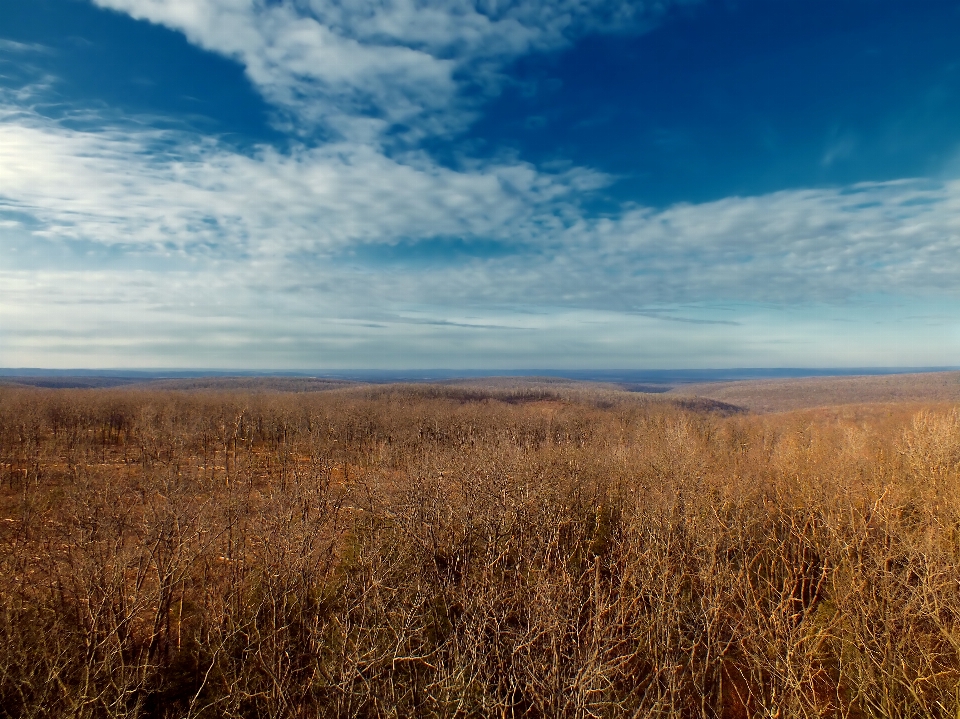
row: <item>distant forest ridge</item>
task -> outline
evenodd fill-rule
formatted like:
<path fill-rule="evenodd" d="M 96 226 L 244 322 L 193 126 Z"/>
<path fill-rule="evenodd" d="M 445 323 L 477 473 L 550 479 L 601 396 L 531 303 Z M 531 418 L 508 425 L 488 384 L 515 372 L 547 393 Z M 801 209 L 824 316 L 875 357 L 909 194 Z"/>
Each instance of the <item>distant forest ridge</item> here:
<path fill-rule="evenodd" d="M 960 370 L 960 365 L 945 367 L 739 368 L 693 369 L 545 369 L 533 368 L 494 370 L 470 369 L 416 369 L 256 370 L 230 369 L 86 369 L 0 368 L 0 377 L 65 379 L 87 378 L 95 385 L 121 385 L 157 380 L 229 377 L 264 378 L 312 378 L 365 383 L 432 382 L 466 379 L 509 377 L 562 379 L 593 382 L 662 384 L 667 385 L 745 380 L 828 377 L 869 376 L 954 371 Z"/>

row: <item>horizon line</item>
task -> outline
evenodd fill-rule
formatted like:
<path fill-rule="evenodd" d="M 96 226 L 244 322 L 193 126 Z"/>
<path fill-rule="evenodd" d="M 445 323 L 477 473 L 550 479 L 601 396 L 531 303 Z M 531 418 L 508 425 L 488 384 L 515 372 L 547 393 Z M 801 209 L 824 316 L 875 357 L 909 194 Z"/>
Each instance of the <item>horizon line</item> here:
<path fill-rule="evenodd" d="M 605 369 L 595 368 L 561 369 L 553 368 L 465 369 L 442 368 L 356 369 L 250 369 L 226 368 L 76 368 L 0 367 L 0 377 L 12 378 L 41 377 L 80 377 L 155 380 L 241 377 L 250 378 L 352 379 L 358 381 L 418 381 L 502 377 L 544 377 L 588 381 L 627 382 L 679 382 L 697 380 L 715 381 L 746 379 L 912 374 L 960 371 L 960 366 L 860 366 L 838 367 L 783 367 L 654 368 L 644 369 L 620 368 Z"/>

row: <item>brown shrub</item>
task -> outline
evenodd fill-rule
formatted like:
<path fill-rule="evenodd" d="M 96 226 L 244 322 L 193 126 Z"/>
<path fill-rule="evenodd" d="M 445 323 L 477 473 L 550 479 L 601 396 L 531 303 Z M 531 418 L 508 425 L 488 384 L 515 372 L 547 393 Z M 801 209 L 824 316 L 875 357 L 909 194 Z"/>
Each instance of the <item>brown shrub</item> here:
<path fill-rule="evenodd" d="M 293 394 L 0 389 L 0 713 L 12 717 L 614 716 L 745 717 L 957 717 L 960 698 L 960 420 L 950 412 L 729 416 L 611 392 L 595 396 L 558 389 L 384 388 Z"/>

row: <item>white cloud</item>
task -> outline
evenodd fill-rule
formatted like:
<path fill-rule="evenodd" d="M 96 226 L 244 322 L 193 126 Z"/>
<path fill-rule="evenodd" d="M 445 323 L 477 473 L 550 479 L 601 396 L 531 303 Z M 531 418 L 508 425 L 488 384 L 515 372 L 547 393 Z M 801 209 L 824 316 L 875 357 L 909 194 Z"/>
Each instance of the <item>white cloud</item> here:
<path fill-rule="evenodd" d="M 651 286 L 651 292 L 637 292 L 641 301 L 675 301 L 731 299 L 778 302 L 828 301 L 843 300 L 867 293 L 954 294 L 960 275 L 960 181 L 947 181 L 933 185 L 923 180 L 863 184 L 841 189 L 783 191 L 757 197 L 734 197 L 698 205 L 681 204 L 662 211 L 632 210 L 613 220 L 598 222 L 593 229 L 602 258 L 597 266 L 625 266 L 637 272 L 635 284 Z M 631 283 L 625 277 L 620 289 L 627 294 Z"/>
<path fill-rule="evenodd" d="M 937 308 L 947 319 L 934 328 L 914 319 L 917 307 L 888 303 L 866 308 L 771 309 L 747 305 L 709 310 L 708 316 L 737 320 L 737 325 L 676 323 L 662 318 L 600 310 L 565 309 L 523 313 L 496 307 L 471 309 L 452 306 L 383 311 L 396 284 L 380 289 L 375 276 L 365 287 L 368 303 L 381 305 L 373 310 L 364 306 L 350 280 L 322 293 L 306 290 L 288 293 L 257 285 L 255 266 L 215 266 L 201 272 L 105 271 L 15 271 L 0 269 L 0 361 L 4 366 L 95 367 L 326 368 L 562 368 L 784 366 L 952 365 L 960 348 L 959 302 L 946 302 Z M 685 307 L 682 316 L 705 316 L 702 308 Z"/>
<path fill-rule="evenodd" d="M 578 201 L 585 189 L 601 185 L 606 178 L 583 168 L 550 175 L 524 163 L 476 165 L 467 172 L 442 167 L 420 154 L 401 162 L 360 143 L 338 143 L 281 154 L 266 147 L 246 156 L 202 138 L 159 131 L 119 129 L 80 133 L 23 111 L 0 116 L 0 217 L 41 238 L 92 243 L 150 256 L 172 253 L 186 262 L 234 262 L 255 265 L 257 282 L 277 289 L 337 287 L 342 297 L 392 298 L 402 303 L 471 306 L 516 305 L 634 310 L 659 304 L 726 300 L 781 303 L 843 301 L 868 293 L 953 296 L 960 285 L 960 183 L 914 180 L 860 185 L 842 189 L 798 190 L 662 209 L 634 208 L 598 220 L 583 211 Z M 431 238 L 440 243 L 456 239 L 468 254 L 455 262 L 392 265 L 402 248 L 380 262 L 376 247 L 411 246 Z M 485 253 L 484 243 L 499 242 L 503 252 Z M 354 260 L 348 253 L 363 246 L 370 248 Z"/>
<path fill-rule="evenodd" d="M 295 114 L 297 125 L 322 123 L 351 140 L 374 141 L 383 130 L 398 123 L 409 126 L 412 138 L 462 127 L 472 116 L 471 103 L 457 93 L 463 80 L 474 86 L 495 83 L 500 63 L 527 52 L 558 47 L 581 32 L 645 27 L 655 21 L 671 3 L 616 0 L 558 0 L 554 2 L 512 2 L 453 0 L 282 0 L 276 3 L 259 0 L 93 0 L 96 4 L 182 32 L 193 44 L 238 60 L 267 100 Z"/>
<path fill-rule="evenodd" d="M 69 365 L 333 366 L 338 364 L 405 365 L 492 366 L 483 355 L 502 357 L 494 364 L 536 367 L 538 353 L 562 353 L 566 365 L 589 364 L 598 351 L 627 364 L 672 365 L 698 347 L 700 366 L 729 364 L 731 337 L 755 364 L 779 364 L 809 338 L 829 334 L 821 320 L 794 331 L 778 327 L 774 316 L 717 312 L 717 302 L 789 307 L 841 306 L 863 296 L 924 297 L 955 303 L 960 285 L 960 182 L 914 180 L 784 192 L 658 209 L 629 206 L 600 218 L 583 210 L 582 198 L 612 179 L 587 167 L 551 172 L 517 161 L 467 161 L 458 169 L 443 166 L 415 148 L 390 156 L 381 145 L 387 124 L 412 122 L 423 133 L 445 132 L 465 122 L 472 109 L 458 100 L 464 82 L 492 82 L 501 62 L 520 53 L 560 46 L 577 33 L 634 26 L 655 18 L 660 5 L 610 2 L 362 2 L 226 0 L 94 0 L 99 4 L 182 31 L 194 44 L 239 60 L 266 98 L 304 122 L 320 122 L 341 130 L 340 140 L 319 146 L 299 145 L 284 153 L 264 146 L 243 155 L 208 137 L 88 116 L 81 131 L 35 113 L 29 89 L 0 95 L 0 331 L 0 364 L 43 364 L 42 356 Z M 830 344 L 802 356 L 873 365 L 844 349 L 845 334 L 835 331 Z M 74 249 L 66 262 L 18 259 L 29 238 L 47 248 Z M 455 243 L 458 257 L 403 259 L 425 241 Z M 884 347 L 885 336 L 875 334 L 862 351 Z M 113 270 L 100 265 L 115 254 L 127 263 Z M 775 354 L 759 337 L 782 343 Z M 938 350 L 955 349 L 960 336 Z"/>
<path fill-rule="evenodd" d="M 201 138 L 160 131 L 119 129 L 85 132 L 70 130 L 31 113 L 0 114 L 0 207 L 32 216 L 41 226 L 37 233 L 110 244 L 185 249 L 216 246 L 225 254 L 281 255 L 304 251 L 329 252 L 355 243 L 392 242 L 405 238 L 500 235 L 505 226 L 529 236 L 546 221 L 554 203 L 578 190 L 605 182 L 601 174 L 575 169 L 561 174 L 542 174 L 527 164 L 492 165 L 461 172 L 441 167 L 421 155 L 400 163 L 361 143 L 337 143 L 281 154 L 265 146 L 249 156 L 230 151 Z"/>
<path fill-rule="evenodd" d="M 15 54 L 45 54 L 50 52 L 50 49 L 44 45 L 36 43 L 23 43 L 2 38 L 0 38 L 0 52 Z"/>

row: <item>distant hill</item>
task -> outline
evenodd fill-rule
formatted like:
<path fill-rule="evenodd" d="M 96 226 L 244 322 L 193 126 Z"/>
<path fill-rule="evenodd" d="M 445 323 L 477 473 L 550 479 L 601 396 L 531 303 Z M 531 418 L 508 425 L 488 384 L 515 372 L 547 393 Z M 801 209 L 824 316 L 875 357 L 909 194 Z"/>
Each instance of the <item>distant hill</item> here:
<path fill-rule="evenodd" d="M 359 384 L 348 380 L 307 377 L 244 376 L 230 377 L 219 376 L 160 379 L 146 379 L 135 377 L 86 376 L 20 376 L 14 377 L 0 377 L 0 386 L 24 386 L 55 389 L 94 389 L 120 387 L 146 389 L 191 391 L 195 390 L 265 392 L 314 392 L 353 386 Z"/>
<path fill-rule="evenodd" d="M 20 386 L 55 389 L 84 389 L 107 388 L 136 385 L 143 382 L 142 379 L 126 377 L 96 376 L 67 376 L 0 376 L 0 386 Z"/>
<path fill-rule="evenodd" d="M 359 383 L 345 380 L 304 377 L 241 377 L 206 377 L 196 378 L 155 380 L 137 385 L 146 389 L 183 390 L 206 390 L 272 392 L 315 392 L 354 386 Z"/>
<path fill-rule="evenodd" d="M 743 407 L 755 412 L 775 412 L 826 406 L 873 403 L 934 402 L 960 402 L 960 371 L 947 372 L 845 377 L 816 377 L 788 379 L 752 380 L 681 385 L 669 391 L 667 397 L 691 397 L 706 398 Z"/>

